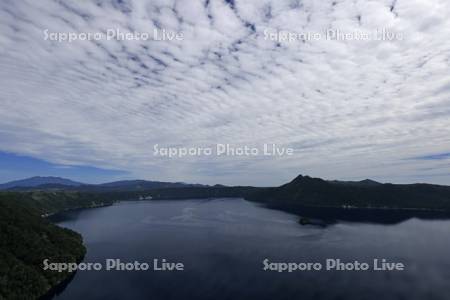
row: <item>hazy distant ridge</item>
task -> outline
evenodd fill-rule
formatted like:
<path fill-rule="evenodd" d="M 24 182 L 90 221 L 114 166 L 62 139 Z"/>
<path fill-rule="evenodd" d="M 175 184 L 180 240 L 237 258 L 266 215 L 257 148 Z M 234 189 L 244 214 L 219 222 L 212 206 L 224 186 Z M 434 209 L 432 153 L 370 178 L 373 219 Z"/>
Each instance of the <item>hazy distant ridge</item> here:
<path fill-rule="evenodd" d="M 77 186 L 83 185 L 83 183 L 77 182 L 69 179 L 58 177 L 54 177 L 48 176 L 46 177 L 37 176 L 19 180 L 11 181 L 0 185 L 0 189 L 8 189 L 16 187 L 34 187 L 51 184 L 57 185 L 72 186 L 72 187 Z"/>

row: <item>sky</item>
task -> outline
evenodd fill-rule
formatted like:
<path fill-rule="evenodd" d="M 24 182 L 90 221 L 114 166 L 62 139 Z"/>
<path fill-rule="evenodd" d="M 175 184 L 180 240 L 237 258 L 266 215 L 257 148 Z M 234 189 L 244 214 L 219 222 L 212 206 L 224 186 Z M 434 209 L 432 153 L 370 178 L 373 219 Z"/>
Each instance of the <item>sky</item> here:
<path fill-rule="evenodd" d="M 302 0 L 180 0 L 120 0 L 100 1 L 1 0 L 0 5 L 0 182 L 36 175 L 62 176 L 85 182 L 96 182 L 136 178 L 152 180 L 268 186 L 282 184 L 301 174 L 329 179 L 360 180 L 367 178 L 396 183 L 426 182 L 450 185 L 450 2 L 446 0 Z M 178 149 L 216 148 L 218 144 L 259 149 L 258 155 L 194 155 L 168 157 L 156 152 L 154 147 Z M 293 155 L 261 155 L 265 144 L 293 150 Z M 142 37 L 132 39 L 115 36 L 107 40 L 107 32 L 118 32 Z M 78 39 L 70 41 L 62 37 L 70 33 Z M 349 34 L 329 37 L 325 32 Z M 143 39 L 141 33 L 147 33 L 151 38 Z M 95 37 L 82 40 L 89 33 Z"/>

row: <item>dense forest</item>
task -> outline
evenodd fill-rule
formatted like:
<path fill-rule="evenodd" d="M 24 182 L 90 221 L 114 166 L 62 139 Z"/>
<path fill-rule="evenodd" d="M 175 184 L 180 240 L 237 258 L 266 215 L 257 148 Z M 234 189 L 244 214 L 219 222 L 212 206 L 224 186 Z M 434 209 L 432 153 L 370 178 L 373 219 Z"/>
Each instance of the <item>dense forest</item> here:
<path fill-rule="evenodd" d="M 41 296 L 70 275 L 66 273 L 61 273 L 43 270 L 43 260 L 48 258 L 51 262 L 76 262 L 82 259 L 86 251 L 82 243 L 82 237 L 73 231 L 55 226 L 39 215 L 43 212 L 42 208 L 52 206 L 47 200 L 34 201 L 31 194 L 9 193 L 0 193 L 0 286 L 0 299 L 35 299 Z M 56 207 L 60 204 L 52 204 Z"/>

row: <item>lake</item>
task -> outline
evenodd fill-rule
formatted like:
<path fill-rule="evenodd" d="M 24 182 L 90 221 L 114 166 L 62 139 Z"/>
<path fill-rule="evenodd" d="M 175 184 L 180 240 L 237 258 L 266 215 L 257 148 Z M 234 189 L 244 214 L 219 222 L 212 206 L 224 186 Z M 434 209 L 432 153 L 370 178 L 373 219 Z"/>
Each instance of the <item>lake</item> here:
<path fill-rule="evenodd" d="M 220 299 L 381 299 L 450 299 L 450 220 L 428 220 L 413 218 L 390 224 L 340 221 L 324 226 L 300 225 L 298 216 L 264 207 L 241 199 L 214 199 L 210 200 L 182 200 L 123 202 L 107 207 L 68 211 L 53 217 L 55 224 L 75 230 L 83 235 L 88 252 L 83 262 L 104 263 L 106 259 L 119 259 L 124 262 L 142 262 L 153 266 L 153 260 L 184 263 L 184 271 L 78 271 L 68 285 L 52 299 Z M 345 263 L 357 261 L 372 266 L 374 259 L 384 259 L 388 262 L 402 263 L 406 269 L 402 271 L 350 271 L 326 270 L 326 260 L 338 260 Z M 321 263 L 323 270 L 280 272 L 274 270 L 264 270 L 264 259 L 268 262 L 285 263 Z"/>

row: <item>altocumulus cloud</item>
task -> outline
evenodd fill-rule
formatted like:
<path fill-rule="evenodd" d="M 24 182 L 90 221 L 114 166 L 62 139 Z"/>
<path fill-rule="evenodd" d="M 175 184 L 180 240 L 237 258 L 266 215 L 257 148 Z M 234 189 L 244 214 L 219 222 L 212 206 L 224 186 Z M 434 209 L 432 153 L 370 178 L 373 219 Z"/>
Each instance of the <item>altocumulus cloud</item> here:
<path fill-rule="evenodd" d="M 0 8 L 0 150 L 36 157 L 58 164 L 82 165 L 127 170 L 137 177 L 233 184 L 279 184 L 301 173 L 330 178 L 361 179 L 367 177 L 396 181 L 425 181 L 450 183 L 450 157 L 437 160 L 419 158 L 450 151 L 450 79 L 449 75 L 450 43 L 450 2 L 446 0 L 337 0 L 331 1 L 297 0 L 247 0 L 243 1 L 203 0 L 164 1 L 122 0 L 100 1 L 1 0 Z M 190 157 L 176 160 L 153 157 L 153 144 L 172 146 L 202 146 L 216 143 L 257 146 L 267 142 L 296 149 L 295 155 L 286 157 Z M 288 42 L 265 39 L 266 29 L 299 32 L 317 32 L 327 28 L 368 32 L 385 28 L 402 35 L 404 39 L 359 41 L 323 39 Z M 64 42 L 45 40 L 43 32 L 104 32 L 111 27 L 126 32 L 151 32 L 156 29 L 183 33 L 183 40 L 147 41 L 99 40 Z"/>

